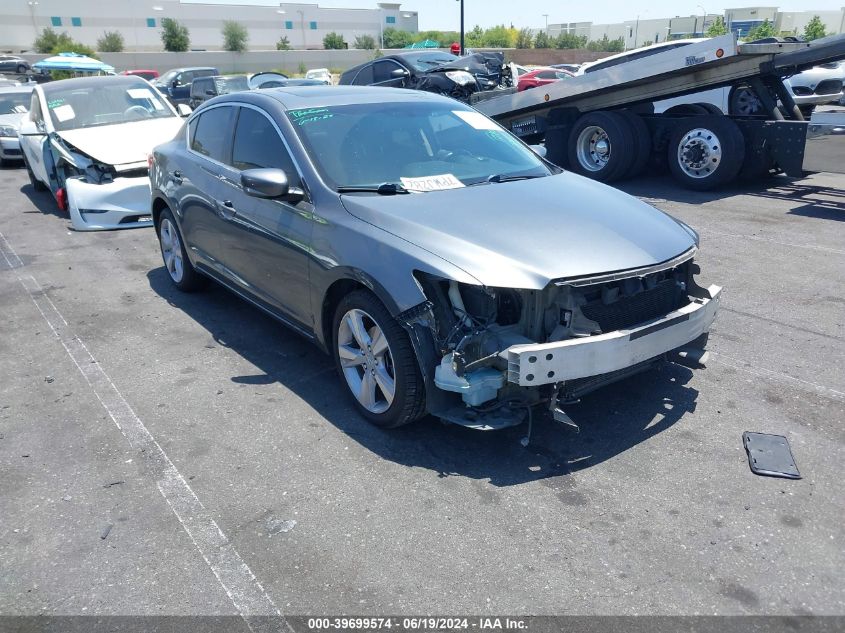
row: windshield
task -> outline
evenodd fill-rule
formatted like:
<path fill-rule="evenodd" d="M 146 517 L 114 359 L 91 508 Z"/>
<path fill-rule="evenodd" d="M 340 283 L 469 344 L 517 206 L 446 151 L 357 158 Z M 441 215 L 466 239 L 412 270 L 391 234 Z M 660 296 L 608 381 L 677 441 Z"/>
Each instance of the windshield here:
<path fill-rule="evenodd" d="M 441 52 L 432 52 L 428 53 L 422 53 L 417 56 L 408 56 L 403 59 L 419 71 L 427 71 L 434 67 L 449 63 L 457 59 L 457 56 Z"/>
<path fill-rule="evenodd" d="M 250 89 L 248 79 L 245 75 L 236 75 L 234 76 L 221 76 L 214 79 L 217 90 L 217 94 L 221 95 L 241 91 L 246 91 Z"/>
<path fill-rule="evenodd" d="M 102 126 L 155 118 L 163 118 L 177 116 L 162 101 L 159 95 L 143 81 L 129 83 L 124 81 L 116 84 L 99 83 L 95 86 L 73 87 L 45 90 L 47 105 L 54 128 L 58 131 L 98 126 Z"/>
<path fill-rule="evenodd" d="M 27 112 L 30 103 L 31 93 L 6 93 L 0 95 L 0 115 L 23 113 Z"/>
<path fill-rule="evenodd" d="M 485 116 L 458 103 L 422 103 L 361 104 L 290 110 L 288 115 L 298 135 L 324 180 L 332 187 L 376 187 L 387 182 L 412 188 L 408 179 L 436 179 L 459 187 L 488 181 L 493 176 L 508 178 L 545 176 L 553 173 L 533 151 Z"/>

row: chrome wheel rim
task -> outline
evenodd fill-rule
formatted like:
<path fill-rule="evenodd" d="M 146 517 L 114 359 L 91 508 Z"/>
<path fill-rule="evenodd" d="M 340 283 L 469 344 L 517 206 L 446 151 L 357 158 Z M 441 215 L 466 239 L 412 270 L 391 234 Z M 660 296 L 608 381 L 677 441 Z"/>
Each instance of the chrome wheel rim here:
<path fill-rule="evenodd" d="M 737 113 L 743 115 L 753 115 L 759 112 L 762 108 L 762 104 L 756 93 L 752 90 L 745 88 L 737 89 L 735 100 Z"/>
<path fill-rule="evenodd" d="M 184 274 L 184 264 L 181 245 L 177 230 L 173 224 L 169 219 L 166 218 L 161 221 L 160 230 L 160 241 L 162 254 L 166 268 L 173 281 L 177 283 L 181 282 Z"/>
<path fill-rule="evenodd" d="M 703 128 L 696 128 L 688 132 L 679 143 L 677 155 L 678 163 L 684 173 L 693 178 L 700 179 L 708 177 L 716 171 L 722 160 L 722 148 L 718 137 L 710 130 Z"/>
<path fill-rule="evenodd" d="M 611 144 L 608 135 L 604 129 L 598 126 L 588 126 L 581 131 L 576 142 L 576 154 L 580 165 L 586 170 L 592 172 L 596 172 L 600 171 L 606 167 L 610 159 L 611 151 Z"/>
<path fill-rule="evenodd" d="M 338 330 L 337 345 L 341 368 L 348 386 L 360 405 L 370 412 L 376 414 L 384 413 L 391 405 L 395 396 L 395 377 L 393 360 L 389 345 L 383 331 L 375 320 L 365 311 L 358 309 L 351 309 L 342 317 Z"/>

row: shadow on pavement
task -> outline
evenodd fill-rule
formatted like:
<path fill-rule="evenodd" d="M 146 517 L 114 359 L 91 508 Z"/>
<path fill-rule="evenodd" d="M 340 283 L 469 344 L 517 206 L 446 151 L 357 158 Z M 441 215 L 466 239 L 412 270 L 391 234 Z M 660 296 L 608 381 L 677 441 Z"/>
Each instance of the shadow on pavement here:
<path fill-rule="evenodd" d="M 461 476 L 473 479 L 489 479 L 494 486 L 507 486 L 558 476 L 600 464 L 671 427 L 696 406 L 697 390 L 686 385 L 693 374 L 689 369 L 671 364 L 612 385 L 566 410 L 582 430 L 578 434 L 560 427 L 546 416 L 536 416 L 531 444 L 527 449 L 520 446 L 528 425 L 495 432 L 482 432 L 444 423 L 430 416 L 406 427 L 385 431 L 372 426 L 357 414 L 334 368 L 332 360 L 311 343 L 213 282 L 203 292 L 184 294 L 174 288 L 163 266 L 146 274 L 153 291 L 206 329 L 217 344 L 231 349 L 260 370 L 261 374 L 231 377 L 234 383 L 253 385 L 280 383 L 307 403 L 335 427 L 371 451 L 398 464 L 434 470 L 441 477 Z"/>

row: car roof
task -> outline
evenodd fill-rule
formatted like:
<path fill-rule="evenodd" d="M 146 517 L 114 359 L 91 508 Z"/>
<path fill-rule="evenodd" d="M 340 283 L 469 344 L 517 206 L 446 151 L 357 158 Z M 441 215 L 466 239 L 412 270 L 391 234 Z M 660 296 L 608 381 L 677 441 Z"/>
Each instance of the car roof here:
<path fill-rule="evenodd" d="M 281 88 L 271 88 L 254 91 L 234 93 L 221 96 L 205 103 L 242 102 L 253 103 L 257 105 L 265 104 L 268 98 L 278 103 L 281 108 L 286 110 L 371 103 L 432 102 L 449 102 L 462 109 L 467 107 L 451 99 L 428 92 L 396 88 L 389 88 L 374 86 L 321 86 L 292 86 Z"/>
<path fill-rule="evenodd" d="M 133 75 L 110 75 L 108 76 L 102 76 L 82 77 L 59 80 L 38 85 L 44 93 L 46 95 L 62 90 L 76 88 L 82 89 L 87 88 L 97 87 L 107 83 L 119 85 L 149 87 L 150 84 L 146 82 L 143 78 Z"/>

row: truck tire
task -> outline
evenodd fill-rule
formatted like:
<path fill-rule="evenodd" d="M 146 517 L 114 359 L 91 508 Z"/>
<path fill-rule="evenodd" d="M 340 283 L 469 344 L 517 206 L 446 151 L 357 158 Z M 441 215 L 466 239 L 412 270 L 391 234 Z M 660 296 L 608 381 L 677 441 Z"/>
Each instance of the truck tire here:
<path fill-rule="evenodd" d="M 737 175 L 743 164 L 745 153 L 744 138 L 741 131 L 734 121 L 724 116 L 690 117 L 678 122 L 671 136 L 667 153 L 670 171 L 675 179 L 685 187 L 696 190 L 710 190 L 732 181 Z"/>
<path fill-rule="evenodd" d="M 751 116 L 763 114 L 763 104 L 755 91 L 750 86 L 744 85 L 735 86 L 730 92 L 729 99 L 729 112 L 731 115 L 744 116 Z"/>
<path fill-rule="evenodd" d="M 567 147 L 568 160 L 570 168 L 577 173 L 602 182 L 610 182 L 624 176 L 628 171 L 636 157 L 634 146 L 634 136 L 631 126 L 620 112 L 599 112 L 583 114 L 573 126 Z"/>
<path fill-rule="evenodd" d="M 626 110 L 620 112 L 629 125 L 633 135 L 634 159 L 631 165 L 622 178 L 634 178 L 643 172 L 648 165 L 652 150 L 652 146 L 651 135 L 647 125 L 640 116 L 632 112 Z"/>
<path fill-rule="evenodd" d="M 699 102 L 694 104 L 705 110 L 707 114 L 711 115 L 720 116 L 724 114 L 720 108 L 714 104 L 710 103 L 703 102 Z"/>

